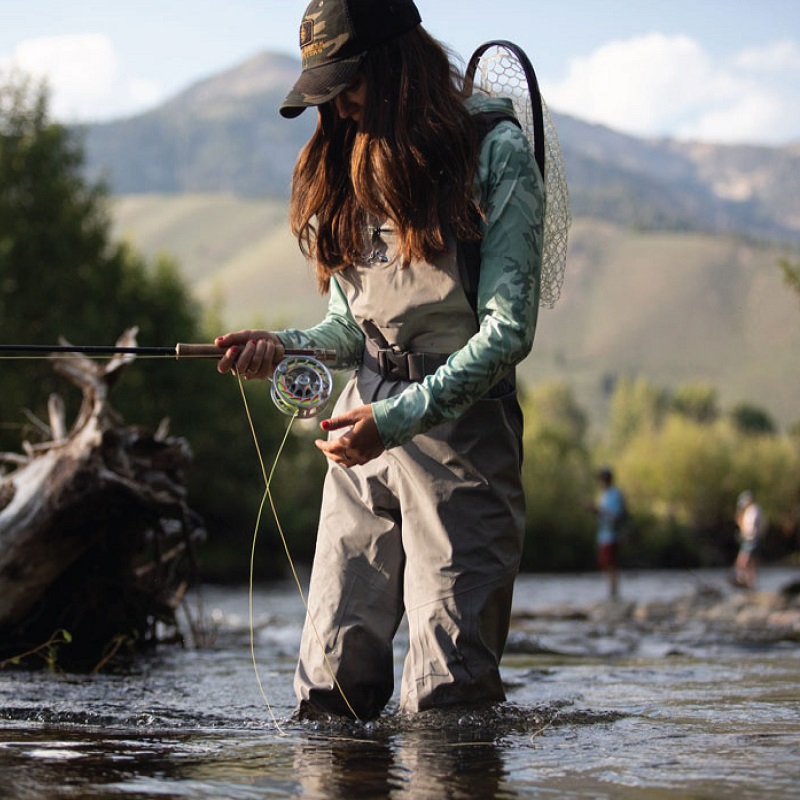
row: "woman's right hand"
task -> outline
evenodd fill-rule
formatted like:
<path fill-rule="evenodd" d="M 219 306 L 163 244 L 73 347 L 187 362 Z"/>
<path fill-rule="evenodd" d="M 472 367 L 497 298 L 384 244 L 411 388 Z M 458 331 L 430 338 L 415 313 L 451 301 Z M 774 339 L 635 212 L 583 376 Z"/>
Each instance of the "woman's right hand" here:
<path fill-rule="evenodd" d="M 223 374 L 233 371 L 246 379 L 267 379 L 271 377 L 275 369 L 284 356 L 284 347 L 276 335 L 266 330 L 244 330 L 219 336 L 215 340 L 215 344 L 226 351 L 218 363 L 217 370 Z"/>

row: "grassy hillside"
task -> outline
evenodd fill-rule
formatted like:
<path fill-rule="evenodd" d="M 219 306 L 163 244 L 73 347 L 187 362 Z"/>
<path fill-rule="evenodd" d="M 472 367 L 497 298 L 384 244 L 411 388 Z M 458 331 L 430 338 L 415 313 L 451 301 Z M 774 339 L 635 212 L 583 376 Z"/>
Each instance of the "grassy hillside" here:
<path fill-rule="evenodd" d="M 305 261 L 288 229 L 286 201 L 280 200 L 251 200 L 226 194 L 212 195 L 131 195 L 114 198 L 112 207 L 113 236 L 128 240 L 147 256 L 166 253 L 177 259 L 188 282 L 202 302 L 219 304 L 220 312 L 231 327 L 294 325 L 301 326 L 314 323 L 325 308 L 325 300 L 317 294 L 312 269 Z"/>
<path fill-rule="evenodd" d="M 557 378 L 568 380 L 595 421 L 602 418 L 613 377 L 642 374 L 663 387 L 704 380 L 717 387 L 723 407 L 744 401 L 763 406 L 782 426 L 800 419 L 800 301 L 784 284 L 777 262 L 783 251 L 728 236 L 634 231 L 594 220 L 578 218 L 572 230 L 566 285 L 555 310 L 542 310 L 534 351 L 521 368 L 526 382 Z M 317 322 L 326 302 L 316 292 L 313 275 L 288 231 L 284 200 L 250 200 L 224 195 L 134 195 L 113 199 L 114 236 L 126 238 L 144 254 L 172 253 L 201 300 L 217 303 L 229 327 L 305 325 Z"/>
<path fill-rule="evenodd" d="M 673 386 L 700 380 L 718 388 L 723 407 L 746 401 L 765 407 L 783 425 L 800 419 L 800 301 L 784 284 L 777 262 L 784 253 L 778 248 L 758 246 L 732 237 L 650 232 L 633 232 L 590 220 L 577 220 L 572 233 L 565 291 L 555 311 L 543 312 L 535 352 L 528 360 L 526 373 L 535 364 L 538 375 L 566 377 L 595 412 L 604 405 L 610 377 L 642 374 L 658 385 Z"/>

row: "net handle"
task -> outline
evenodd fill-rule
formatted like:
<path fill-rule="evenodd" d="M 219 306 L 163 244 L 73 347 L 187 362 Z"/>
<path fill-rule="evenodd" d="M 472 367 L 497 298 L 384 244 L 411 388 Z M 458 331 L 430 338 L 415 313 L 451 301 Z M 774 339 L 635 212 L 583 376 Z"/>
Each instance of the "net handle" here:
<path fill-rule="evenodd" d="M 541 95 L 536 75 L 530 60 L 524 50 L 514 43 L 507 40 L 491 40 L 479 46 L 471 57 L 466 70 L 464 87 L 466 96 L 470 96 L 473 92 L 475 75 L 481 58 L 487 50 L 493 47 L 503 48 L 511 52 L 517 59 L 522 66 L 527 82 L 532 104 L 532 110 L 534 133 L 534 153 L 536 162 L 543 179 L 545 178 L 545 145 L 544 118 Z"/>

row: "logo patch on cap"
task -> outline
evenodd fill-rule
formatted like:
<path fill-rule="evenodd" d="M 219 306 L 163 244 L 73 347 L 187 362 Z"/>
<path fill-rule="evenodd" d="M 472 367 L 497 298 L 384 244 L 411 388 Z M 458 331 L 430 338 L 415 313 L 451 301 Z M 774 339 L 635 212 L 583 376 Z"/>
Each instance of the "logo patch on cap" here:
<path fill-rule="evenodd" d="M 303 48 L 311 43 L 314 37 L 314 20 L 310 18 L 307 18 L 302 21 L 300 28 L 300 47 Z"/>

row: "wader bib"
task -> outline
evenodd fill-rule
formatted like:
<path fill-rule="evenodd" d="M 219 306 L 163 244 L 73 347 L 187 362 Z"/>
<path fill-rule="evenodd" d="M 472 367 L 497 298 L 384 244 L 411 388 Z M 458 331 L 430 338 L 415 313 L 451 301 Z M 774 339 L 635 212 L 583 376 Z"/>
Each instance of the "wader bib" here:
<path fill-rule="evenodd" d="M 522 418 L 513 383 L 503 381 L 458 419 L 444 423 L 362 466 L 346 469 L 330 461 L 324 485 L 320 523 L 309 593 L 309 615 L 303 631 L 295 683 L 301 713 L 319 709 L 340 714 L 350 713 L 331 677 L 331 669 L 359 719 L 375 718 L 394 692 L 393 639 L 405 612 L 411 641 L 402 672 L 400 710 L 412 712 L 439 706 L 492 702 L 505 699 L 498 666 L 508 633 L 513 582 L 518 571 L 524 531 L 525 505 L 520 473 Z M 415 262 L 404 269 L 393 257 L 391 231 L 377 227 L 369 260 L 336 275 L 354 316 L 371 341 L 364 361 L 341 394 L 332 415 L 398 394 L 410 384 L 389 367 L 380 374 L 379 351 L 425 353 L 420 362 L 430 373 L 476 332 L 477 320 L 461 285 L 455 247 L 434 264 Z"/>

